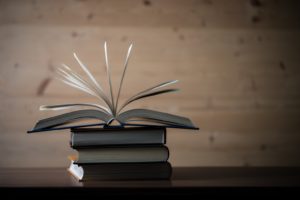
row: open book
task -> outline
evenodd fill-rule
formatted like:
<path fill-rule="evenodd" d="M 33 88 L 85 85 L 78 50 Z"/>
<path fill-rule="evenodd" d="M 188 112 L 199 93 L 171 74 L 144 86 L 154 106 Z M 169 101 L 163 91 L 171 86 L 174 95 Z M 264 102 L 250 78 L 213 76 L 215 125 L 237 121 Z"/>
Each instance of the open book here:
<path fill-rule="evenodd" d="M 96 126 L 100 125 L 109 128 L 112 122 L 115 120 L 119 123 L 121 127 L 130 126 L 147 126 L 145 127 L 159 126 L 175 128 L 197 129 L 189 119 L 184 117 L 157 111 L 146 109 L 133 109 L 125 111 L 124 110 L 129 104 L 137 100 L 161 94 L 179 91 L 176 89 L 166 89 L 166 87 L 177 82 L 177 80 L 172 80 L 161 83 L 137 93 L 127 100 L 122 104 L 119 104 L 119 100 L 121 93 L 124 79 L 126 72 L 132 46 L 132 43 L 128 49 L 120 82 L 116 98 L 113 93 L 110 68 L 108 60 L 107 45 L 105 41 L 104 45 L 105 61 L 107 75 L 109 83 L 109 95 L 107 95 L 99 83 L 85 65 L 81 61 L 78 56 L 74 53 L 74 57 L 87 76 L 87 78 L 82 77 L 68 66 L 64 64 L 57 71 L 61 81 L 68 85 L 84 92 L 97 98 L 102 104 L 73 103 L 57 105 L 46 105 L 40 106 L 40 110 L 57 110 L 79 108 L 81 109 L 52 117 L 38 121 L 34 128 L 27 133 L 62 129 L 77 127 Z M 85 119 L 95 119 L 99 120 L 99 123 L 71 125 L 74 121 L 82 120 Z M 82 109 L 82 107 L 90 108 L 88 109 Z"/>

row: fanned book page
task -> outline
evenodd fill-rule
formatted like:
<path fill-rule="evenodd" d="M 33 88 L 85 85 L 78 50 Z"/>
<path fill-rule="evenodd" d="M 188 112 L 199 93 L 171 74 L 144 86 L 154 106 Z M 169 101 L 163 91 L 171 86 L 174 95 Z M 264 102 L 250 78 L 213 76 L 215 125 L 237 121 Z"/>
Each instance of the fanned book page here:
<path fill-rule="evenodd" d="M 132 43 L 129 47 L 127 52 L 123 71 L 119 85 L 116 98 L 114 96 L 111 78 L 111 72 L 108 57 L 107 43 L 105 41 L 104 46 L 105 62 L 107 75 L 109 83 L 109 95 L 107 95 L 103 88 L 93 75 L 88 68 L 79 58 L 76 53 L 73 54 L 80 67 L 86 75 L 87 78 L 80 75 L 68 66 L 64 64 L 57 71 L 60 80 L 64 83 L 87 94 L 95 97 L 99 102 L 98 104 L 92 103 L 68 103 L 56 105 L 46 105 L 40 106 L 40 111 L 48 111 L 65 110 L 77 108 L 77 111 L 72 111 L 59 115 L 38 121 L 33 129 L 27 132 L 29 133 L 78 127 L 95 126 L 106 126 L 108 129 L 113 121 L 117 121 L 121 127 L 134 126 L 139 126 L 150 127 L 154 126 L 175 128 L 192 129 L 199 129 L 187 118 L 171 114 L 147 109 L 133 109 L 124 111 L 129 104 L 135 101 L 162 94 L 179 91 L 175 88 L 165 88 L 179 81 L 175 80 L 172 80 L 157 84 L 141 91 L 126 100 L 123 104 L 119 104 L 123 84 L 132 48 Z M 71 125 L 75 121 L 80 121 L 87 119 L 97 119 L 100 123 L 94 123 Z M 90 108 L 88 109 L 83 109 L 83 107 Z"/>

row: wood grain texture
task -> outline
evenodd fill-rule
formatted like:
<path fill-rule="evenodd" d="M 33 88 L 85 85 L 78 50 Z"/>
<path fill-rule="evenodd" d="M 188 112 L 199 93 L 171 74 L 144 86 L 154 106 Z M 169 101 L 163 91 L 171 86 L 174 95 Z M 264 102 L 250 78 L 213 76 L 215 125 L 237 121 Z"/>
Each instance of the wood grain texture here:
<path fill-rule="evenodd" d="M 31 128 L 37 120 L 57 114 L 52 112 L 40 112 L 37 107 L 46 104 L 89 102 L 95 103 L 95 99 L 66 86 L 55 79 L 55 70 L 62 62 L 79 71 L 81 71 L 71 54 L 75 52 L 106 88 L 107 86 L 104 64 L 103 42 L 108 41 L 109 58 L 112 68 L 114 87 L 118 85 L 127 48 L 132 41 L 134 45 L 127 75 L 124 80 L 124 91 L 121 95 L 121 102 L 142 89 L 166 80 L 179 79 L 180 92 L 134 103 L 131 107 L 145 107 L 190 117 L 202 130 L 197 132 L 168 129 L 168 140 L 167 144 L 170 148 L 170 160 L 173 166 L 268 166 L 272 165 L 289 166 L 300 164 L 298 157 L 300 140 L 299 130 L 300 118 L 300 18 L 298 1 L 245 0 L 153 1 L 100 1 L 12 1 L 0 1 L 0 125 L 1 129 L 0 140 L 0 167 L 68 167 L 67 155 L 74 153 L 69 146 L 69 131 L 27 135 L 26 131 Z"/>

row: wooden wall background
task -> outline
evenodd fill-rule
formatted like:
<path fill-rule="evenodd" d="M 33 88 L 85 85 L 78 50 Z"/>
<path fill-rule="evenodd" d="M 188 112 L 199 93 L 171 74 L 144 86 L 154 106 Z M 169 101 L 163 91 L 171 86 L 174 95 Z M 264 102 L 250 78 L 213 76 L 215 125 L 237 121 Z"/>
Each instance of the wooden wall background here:
<path fill-rule="evenodd" d="M 39 105 L 72 102 L 94 102 L 94 99 L 64 85 L 55 79 L 55 69 L 62 62 L 79 69 L 72 56 L 74 50 L 103 84 L 106 82 L 104 66 L 103 49 L 103 41 L 108 41 L 109 55 L 115 78 L 119 78 L 127 48 L 132 41 L 134 46 L 124 87 L 123 100 L 141 89 L 159 82 L 171 79 L 180 79 L 178 85 L 182 92 L 138 102 L 133 105 L 157 109 L 190 117 L 202 130 L 198 132 L 177 130 L 168 130 L 168 144 L 171 154 L 170 160 L 173 166 L 232 166 L 291 165 L 299 165 L 300 125 L 300 5 L 299 1 L 273 0 L 155 0 L 111 1 L 107 0 L 95 1 L 61 1 L 39 0 L 7 1 L 2 0 L 0 4 L 0 122 L 0 167 L 13 167 L 68 166 L 67 155 L 74 153 L 69 146 L 69 135 L 67 131 L 26 135 L 26 131 L 38 120 L 58 113 L 38 111 Z"/>

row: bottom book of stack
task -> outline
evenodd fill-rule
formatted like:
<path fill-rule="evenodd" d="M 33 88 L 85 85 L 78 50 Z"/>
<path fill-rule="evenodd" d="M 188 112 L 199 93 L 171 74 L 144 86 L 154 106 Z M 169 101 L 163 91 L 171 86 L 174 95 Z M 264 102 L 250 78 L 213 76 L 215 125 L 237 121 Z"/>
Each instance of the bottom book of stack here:
<path fill-rule="evenodd" d="M 170 179 L 172 172 L 172 168 L 169 162 L 145 163 L 112 163 L 90 164 L 75 164 L 74 161 L 71 161 L 71 164 L 68 170 L 74 177 L 80 181 L 106 180 L 145 180 L 166 179 Z"/>

